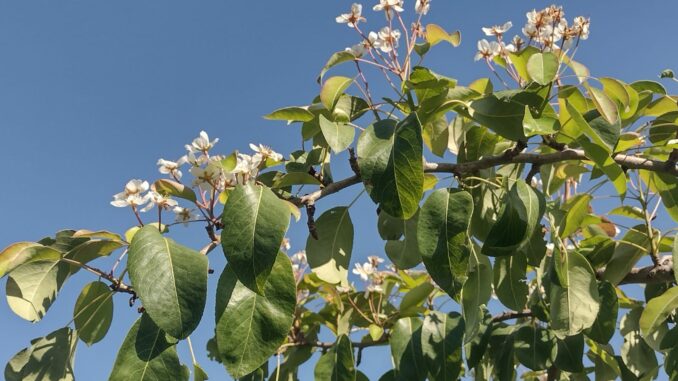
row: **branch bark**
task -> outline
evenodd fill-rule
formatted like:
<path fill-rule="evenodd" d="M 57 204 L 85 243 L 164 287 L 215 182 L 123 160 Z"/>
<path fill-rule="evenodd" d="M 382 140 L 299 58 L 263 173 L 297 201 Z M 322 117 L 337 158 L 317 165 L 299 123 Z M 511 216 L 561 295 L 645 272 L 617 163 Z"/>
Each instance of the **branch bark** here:
<path fill-rule="evenodd" d="M 640 268 L 633 268 L 619 283 L 620 285 L 627 284 L 640 284 L 663 283 L 674 281 L 673 262 L 672 257 L 667 255 L 667 256 L 662 257 L 658 266 L 648 266 Z M 605 268 L 597 270 L 596 274 L 598 279 L 602 279 L 605 271 Z"/>

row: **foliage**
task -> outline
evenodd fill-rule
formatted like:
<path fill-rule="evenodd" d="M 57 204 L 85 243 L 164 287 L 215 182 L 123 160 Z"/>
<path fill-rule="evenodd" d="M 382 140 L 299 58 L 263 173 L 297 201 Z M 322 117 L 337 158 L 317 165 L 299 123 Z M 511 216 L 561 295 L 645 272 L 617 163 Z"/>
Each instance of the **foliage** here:
<path fill-rule="evenodd" d="M 186 342 L 192 354 L 191 333 L 209 316 L 215 316 L 215 337 L 204 344 L 212 359 L 222 363 L 230 375 L 241 380 L 297 380 L 300 366 L 321 351 L 313 373 L 318 380 L 366 380 L 359 368 L 362 351 L 375 346 L 391 353 L 394 367 L 381 380 L 515 379 L 583 380 L 598 379 L 646 380 L 678 374 L 677 277 L 678 243 L 672 230 L 658 231 L 657 218 L 678 219 L 678 99 L 654 81 L 625 82 L 610 77 L 593 77 L 585 66 L 574 60 L 576 50 L 589 34 L 589 20 L 579 16 L 569 25 L 560 6 L 529 12 L 523 32 L 529 40 L 504 38 L 512 23 L 482 29 L 494 41 L 479 40 L 476 60 L 485 63 L 494 76 L 463 85 L 422 65 L 430 49 L 460 45 L 461 35 L 421 21 L 431 8 L 428 0 L 417 0 L 412 27 L 406 29 L 401 0 L 380 0 L 373 10 L 386 15 L 386 25 L 378 32 L 362 33 L 362 6 L 355 4 L 336 20 L 358 33 L 362 42 L 332 55 L 320 72 L 318 96 L 308 105 L 280 108 L 264 117 L 300 126 L 302 148 L 285 157 L 264 145 L 250 145 L 253 153 L 214 154 L 215 140 L 202 131 L 178 161 L 158 160 L 159 171 L 167 176 L 151 184 L 134 178 L 110 204 L 131 210 L 137 221 L 124 235 L 106 231 L 64 230 L 35 242 L 18 242 L 0 251 L 0 276 L 7 277 L 7 303 L 17 315 L 33 323 L 42 320 L 67 280 L 83 269 L 99 278 L 85 286 L 75 304 L 72 324 L 36 339 L 9 360 L 4 373 L 6 380 L 73 380 L 73 358 L 79 340 L 93 346 L 107 334 L 114 316 L 114 294 L 130 294 L 130 306 L 140 302 L 139 316 L 122 343 L 109 380 L 167 380 L 208 379 L 193 355 L 192 371 L 179 358 L 176 346 Z M 354 241 L 363 235 L 354 229 L 352 204 L 326 205 L 326 196 L 357 187 L 377 205 L 374 220 L 391 264 L 374 255 L 363 264 L 352 259 Z M 210 253 L 221 247 L 228 263 L 221 273 L 216 291 L 216 311 L 205 311 Z M 209 242 L 199 251 L 169 239 L 171 229 L 178 225 L 204 224 Z M 309 233 L 305 251 L 291 253 L 285 236 L 292 217 L 300 221 L 303 208 Z M 352 176 L 336 180 L 329 161 L 347 157 Z M 383 78 L 394 94 L 372 95 L 372 77 Z M 627 297 L 624 284 L 644 284 L 644 300 Z M 106 272 L 90 262 L 117 254 L 115 266 Z M 356 76 L 329 76 L 336 66 L 353 64 Z M 141 214 L 157 207 L 157 219 L 151 222 Z M 365 284 L 360 286 L 349 280 L 349 269 Z M 162 220 L 168 211 L 176 214 L 174 223 Z M 453 157 L 455 162 L 436 162 L 434 157 Z M 278 356 L 278 367 L 269 368 L 270 357 Z M 334 336 L 332 341 L 319 341 L 320 334 Z M 193 181 L 182 180 L 186 166 Z M 674 79 L 669 69 L 660 76 Z"/>

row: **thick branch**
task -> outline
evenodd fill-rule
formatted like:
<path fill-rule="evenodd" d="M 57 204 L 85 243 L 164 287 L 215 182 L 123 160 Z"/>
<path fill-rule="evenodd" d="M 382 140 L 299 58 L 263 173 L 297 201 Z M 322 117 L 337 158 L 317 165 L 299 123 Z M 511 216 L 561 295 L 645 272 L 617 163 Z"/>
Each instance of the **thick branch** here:
<path fill-rule="evenodd" d="M 618 284 L 639 284 L 662 283 L 669 282 L 674 280 L 673 265 L 671 256 L 665 256 L 661 258 L 659 266 L 653 266 L 655 265 L 639 268 L 633 268 Z M 599 279 L 602 279 L 605 271 L 605 269 L 599 269 L 596 274 Z"/>
<path fill-rule="evenodd" d="M 465 163 L 426 163 L 424 172 L 433 173 L 453 173 L 459 175 L 473 173 L 479 170 L 491 168 L 499 165 L 521 163 L 537 165 L 556 163 L 568 160 L 589 160 L 582 150 L 566 149 L 559 152 L 543 154 L 537 153 L 522 153 L 511 155 L 504 154 L 493 156 L 489 156 L 479 160 Z M 662 172 L 678 176 L 678 169 L 675 165 L 667 167 L 666 162 L 629 155 L 616 154 L 613 159 L 619 164 L 629 169 L 640 169 L 658 172 Z M 289 200 L 299 206 L 311 204 L 320 199 L 361 182 L 360 176 L 355 175 L 345 179 L 332 183 L 319 190 L 301 197 L 292 198 Z"/>
<path fill-rule="evenodd" d="M 363 349 L 368 347 L 377 346 L 387 343 L 389 339 L 389 335 L 385 333 L 377 340 L 370 341 L 352 342 L 352 347 L 355 349 Z M 310 346 L 324 349 L 328 349 L 332 348 L 336 344 L 333 342 L 323 342 L 319 341 L 311 342 L 303 340 L 292 343 L 286 344 L 286 346 Z"/>
<path fill-rule="evenodd" d="M 507 311 L 502 313 L 498 315 L 493 316 L 492 321 L 494 323 L 500 322 L 508 320 L 528 317 L 532 317 L 533 315 L 531 311 L 529 310 L 524 310 L 519 312 L 513 311 Z"/>

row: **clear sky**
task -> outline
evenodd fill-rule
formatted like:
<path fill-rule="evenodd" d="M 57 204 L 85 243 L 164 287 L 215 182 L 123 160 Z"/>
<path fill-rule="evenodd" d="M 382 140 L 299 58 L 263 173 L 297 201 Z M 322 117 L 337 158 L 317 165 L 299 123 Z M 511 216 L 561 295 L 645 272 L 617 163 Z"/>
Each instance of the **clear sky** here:
<path fill-rule="evenodd" d="M 184 154 L 183 145 L 190 142 L 202 129 L 221 139 L 215 150 L 227 153 L 236 148 L 245 151 L 249 142 L 269 144 L 279 152 L 288 153 L 300 147 L 298 127 L 263 120 L 261 116 L 281 106 L 308 104 L 319 90 L 315 77 L 330 54 L 358 41 L 347 26 L 334 23 L 334 17 L 350 8 L 350 1 L 182 1 L 171 0 L 1 1 L 0 6 L 0 159 L 3 169 L 0 191 L 0 248 L 16 241 L 34 241 L 63 228 L 107 229 L 121 233 L 136 222 L 128 211 L 109 206 L 112 194 L 119 192 L 129 178 L 155 179 L 160 177 L 155 164 L 158 158 L 175 159 Z M 623 80 L 654 79 L 663 68 L 678 68 L 678 52 L 674 27 L 678 4 L 675 0 L 637 2 L 639 1 L 569 1 L 564 4 L 568 20 L 579 14 L 592 17 L 591 36 L 578 51 L 577 59 L 587 65 L 593 75 L 613 76 Z M 457 49 L 439 47 L 427 64 L 438 72 L 458 79 L 463 84 L 489 75 L 484 65 L 473 62 L 476 41 L 483 37 L 480 27 L 513 20 L 516 33 L 525 21 L 525 11 L 551 4 L 543 1 L 466 1 L 434 0 L 428 21 L 462 32 L 462 45 Z M 70 321 L 74 302 L 82 286 L 95 279 L 82 272 L 70 280 L 42 322 L 34 326 L 18 318 L 0 300 L 0 366 L 33 338 L 42 336 Z M 138 314 L 127 306 L 127 297 L 115 296 L 116 318 L 106 339 L 90 348 L 81 343 L 77 352 L 75 373 L 79 380 L 106 380 L 126 331 Z M 373 254 L 383 255 L 383 242 L 376 237 L 374 205 L 364 196 L 351 211 L 357 234 L 353 260 Z M 214 327 L 212 292 L 201 328 L 193 336 L 200 362 L 213 380 L 229 380 L 221 365 L 208 360 L 202 350 Z M 373 380 L 392 366 L 386 350 L 367 349 L 360 368 Z M 197 249 L 207 241 L 202 230 L 175 228 L 172 237 Z M 307 236 L 304 220 L 290 230 L 293 250 L 302 249 Z M 381 26 L 383 15 L 370 11 L 375 0 L 363 3 L 368 22 L 367 28 Z M 211 291 L 224 264 L 221 251 L 210 254 L 211 267 L 217 270 L 211 279 Z M 334 161 L 336 177 L 346 174 L 344 156 Z M 360 190 L 355 188 L 334 200 L 349 200 Z M 178 347 L 183 360 L 190 363 L 184 343 Z M 302 380 L 312 379 L 312 368 L 306 367 Z M 404 1 L 409 12 L 414 0 Z M 665 83 L 674 94 L 677 87 Z M 104 259 L 100 267 L 111 266 Z"/>

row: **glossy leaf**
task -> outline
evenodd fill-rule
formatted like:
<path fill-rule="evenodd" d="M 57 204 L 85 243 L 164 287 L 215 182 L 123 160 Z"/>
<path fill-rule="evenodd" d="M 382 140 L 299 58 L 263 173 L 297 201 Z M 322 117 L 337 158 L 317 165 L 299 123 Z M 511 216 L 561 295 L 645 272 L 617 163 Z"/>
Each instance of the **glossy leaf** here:
<path fill-rule="evenodd" d="M 266 119 L 273 120 L 282 120 L 290 122 L 305 122 L 310 121 L 314 119 L 314 114 L 305 107 L 286 107 L 275 110 L 263 117 Z"/>
<path fill-rule="evenodd" d="M 316 365 L 314 372 L 315 380 L 320 381 L 352 381 L 356 380 L 356 371 L 353 356 L 353 350 L 349 336 L 342 335 L 337 338 L 335 345 L 331 349 L 321 356 Z"/>
<path fill-rule="evenodd" d="M 108 381 L 189 381 L 189 369 L 181 364 L 177 354 L 175 342 L 169 341 L 164 331 L 159 328 L 147 314 L 143 314 L 131 327 L 118 353 L 110 376 Z"/>
<path fill-rule="evenodd" d="M 355 136 L 355 128 L 345 123 L 339 122 L 334 122 L 329 120 L 322 115 L 319 115 L 319 125 L 325 139 L 334 152 L 338 153 L 343 151 L 351 145 Z"/>
<path fill-rule="evenodd" d="M 617 105 L 601 90 L 593 87 L 587 87 L 588 90 L 595 105 L 598 110 L 610 124 L 615 124 L 619 121 L 620 115 Z"/>
<path fill-rule="evenodd" d="M 515 311 L 522 311 L 525 307 L 527 301 L 528 287 L 526 280 L 527 261 L 525 255 L 515 255 L 511 256 L 501 257 L 496 258 L 494 265 L 494 289 L 497 296 L 502 303 L 507 307 Z"/>
<path fill-rule="evenodd" d="M 462 351 L 463 337 L 465 329 L 464 325 L 464 321 L 460 315 L 454 312 L 447 314 L 437 311 L 433 311 L 425 317 L 421 330 L 421 346 L 423 355 L 428 372 L 428 380 L 453 380 L 458 378 L 462 368 Z"/>
<path fill-rule="evenodd" d="M 435 24 L 427 24 L 425 28 L 426 32 L 426 41 L 433 46 L 434 46 L 440 42 L 445 41 L 456 47 L 461 43 L 461 35 L 459 31 L 456 31 L 450 34 L 441 27 Z"/>
<path fill-rule="evenodd" d="M 523 122 L 525 110 L 524 105 L 509 99 L 500 99 L 494 94 L 472 101 L 469 105 L 469 115 L 476 121 L 482 125 L 487 127 L 499 135 L 510 140 L 516 141 L 525 139 L 523 128 Z"/>
<path fill-rule="evenodd" d="M 483 317 L 480 313 L 479 306 L 487 304 L 492 294 L 492 268 L 489 259 L 485 256 L 477 254 L 471 256 L 471 261 L 468 276 L 462 288 L 461 297 L 462 310 L 465 323 L 466 335 L 466 342 L 470 341 L 477 332 L 480 326 Z"/>
<path fill-rule="evenodd" d="M 554 283 L 550 285 L 550 302 L 551 327 L 558 338 L 562 339 L 567 336 L 573 336 L 592 326 L 600 309 L 600 302 L 595 274 L 587 260 L 580 254 L 575 251 L 567 252 L 568 259 L 567 264 L 567 288 Z"/>
<path fill-rule="evenodd" d="M 78 337 L 84 342 L 89 345 L 99 342 L 105 336 L 109 329 L 113 318 L 113 292 L 106 284 L 100 281 L 96 281 L 85 286 L 79 296 L 75 304 L 73 315 Z"/>
<path fill-rule="evenodd" d="M 309 234 L 306 244 L 306 253 L 310 267 L 320 279 L 331 284 L 347 284 L 348 270 L 352 253 L 354 234 L 354 229 L 348 207 L 335 207 L 323 213 L 316 221 L 317 240 Z"/>
<path fill-rule="evenodd" d="M 279 252 L 273 269 L 264 289 L 265 296 L 255 293 L 239 281 L 230 263 L 226 266 L 219 280 L 216 299 L 216 340 L 220 359 L 233 377 L 238 378 L 251 373 L 273 355 L 286 338 L 293 321 L 293 316 L 296 303 L 296 287 L 290 260 L 285 254 Z"/>
<path fill-rule="evenodd" d="M 58 258 L 60 256 L 60 252 L 56 249 L 31 242 L 19 242 L 10 245 L 0 252 L 0 278 L 6 275 L 22 264 L 33 260 L 54 258 Z"/>
<path fill-rule="evenodd" d="M 661 295 L 650 300 L 642 313 L 639 323 L 641 333 L 644 337 L 648 337 L 654 333 L 660 326 L 678 306 L 678 287 L 671 287 Z"/>
<path fill-rule="evenodd" d="M 453 189 L 440 189 L 432 192 L 422 207 L 419 217 L 417 231 L 417 242 L 425 265 L 433 280 L 454 299 L 460 291 L 460 287 L 466 277 L 468 267 L 469 249 L 467 239 L 467 233 L 473 211 L 473 200 L 469 192 Z"/>
<path fill-rule="evenodd" d="M 65 326 L 43 337 L 33 339 L 30 346 L 20 351 L 11 358 L 5 368 L 4 375 L 5 381 L 74 381 L 73 366 L 74 355 L 77 339 L 73 330 Z"/>
<path fill-rule="evenodd" d="M 147 313 L 160 328 L 168 334 L 178 339 L 186 338 L 199 325 L 205 305 L 207 290 L 207 280 L 208 262 L 206 257 L 198 252 L 164 237 L 155 227 L 148 225 L 137 232 L 132 241 L 128 255 L 128 269 L 131 282 Z"/>
<path fill-rule="evenodd" d="M 354 79 L 346 77 L 337 76 L 335 77 L 330 77 L 323 83 L 320 94 L 320 100 L 327 110 L 332 110 L 339 98 L 343 93 L 350 85 Z"/>
<path fill-rule="evenodd" d="M 410 114 L 407 118 L 397 124 L 394 129 L 392 122 L 381 121 L 365 129 L 359 140 L 358 147 L 359 163 L 363 179 L 373 200 L 380 203 L 380 207 L 389 214 L 396 218 L 409 219 L 417 212 L 419 202 L 422 196 L 424 179 L 422 155 L 423 147 L 421 126 L 415 114 Z"/>
<path fill-rule="evenodd" d="M 419 380 L 423 381 L 426 376 L 426 366 L 424 360 L 421 343 L 422 331 L 422 322 L 417 318 L 402 318 L 396 322 L 392 331 L 390 342 L 391 352 L 396 370 L 396 380 L 410 380 L 414 381 Z"/>
<path fill-rule="evenodd" d="M 262 185 L 238 185 L 231 193 L 227 202 L 224 206 L 222 222 L 224 226 L 221 235 L 221 244 L 228 262 L 240 281 L 247 287 L 256 292 L 262 294 L 267 279 L 276 260 L 277 255 L 289 223 L 289 208 L 270 190 Z"/>
<path fill-rule="evenodd" d="M 534 54 L 528 59 L 526 69 L 531 79 L 541 85 L 547 85 L 555 79 L 559 68 L 560 63 L 558 58 L 554 53 L 548 52 L 543 53 L 538 53 Z"/>
<path fill-rule="evenodd" d="M 555 358 L 557 351 L 557 346 L 555 341 L 551 337 L 548 330 L 537 326 L 526 325 L 519 328 L 516 332 L 514 338 L 514 350 L 519 362 L 529 369 L 536 370 L 540 370 L 547 369 Z"/>
<path fill-rule="evenodd" d="M 178 182 L 166 179 L 160 179 L 152 184 L 151 189 L 165 196 L 172 196 L 188 200 L 194 202 L 197 200 L 195 192 L 191 188 L 184 185 Z"/>
<path fill-rule="evenodd" d="M 418 265 L 422 260 L 418 245 L 417 232 L 419 213 L 405 221 L 389 216 L 386 212 L 381 211 L 379 216 L 383 216 L 382 223 L 389 219 L 391 224 L 398 224 L 398 227 L 392 227 L 393 231 L 399 231 L 403 239 L 388 239 L 385 245 L 385 251 L 390 260 L 400 269 L 409 269 Z"/>
<path fill-rule="evenodd" d="M 513 255 L 530 237 L 535 230 L 540 220 L 544 210 L 543 201 L 540 196 L 528 185 L 523 180 L 517 180 L 508 193 L 503 203 L 503 210 L 497 221 L 492 227 L 482 247 L 482 254 L 490 256 L 502 256 Z"/>
<path fill-rule="evenodd" d="M 70 265 L 60 261 L 60 254 L 52 252 L 39 259 L 34 259 L 13 270 L 7 280 L 6 287 L 7 302 L 11 310 L 20 317 L 31 322 L 36 322 L 42 319 L 49 308 L 56 298 L 64 283 L 70 274 Z"/>
<path fill-rule="evenodd" d="M 331 68 L 344 62 L 352 61 L 357 58 L 351 53 L 347 51 L 340 51 L 335 53 L 331 56 L 323 67 L 320 74 L 317 79 L 318 83 L 320 83 L 327 72 Z"/>
<path fill-rule="evenodd" d="M 602 344 L 607 344 L 615 333 L 619 306 L 618 299 L 615 288 L 610 282 L 600 282 L 598 287 L 601 304 L 596 320 L 590 328 L 586 330 L 586 335 L 590 338 Z"/>
<path fill-rule="evenodd" d="M 650 241 L 644 232 L 647 228 L 643 225 L 638 225 L 628 231 L 617 244 L 612 257 L 605 269 L 603 279 L 608 281 L 614 285 L 617 285 L 644 255 L 649 251 Z"/>

